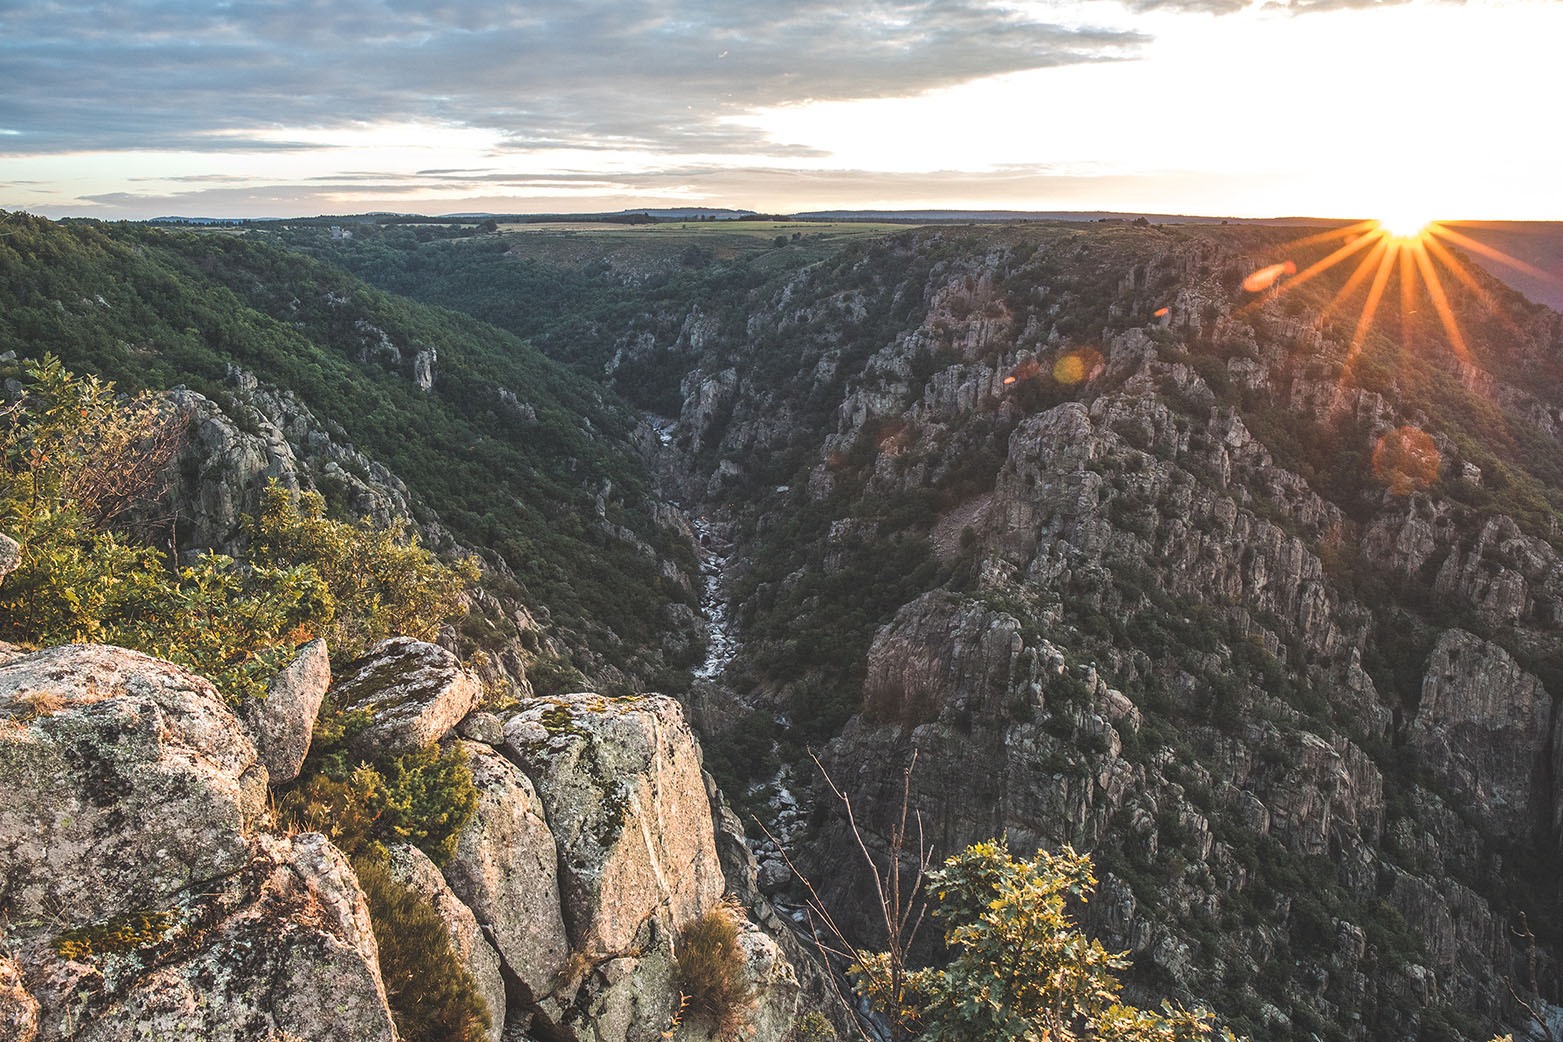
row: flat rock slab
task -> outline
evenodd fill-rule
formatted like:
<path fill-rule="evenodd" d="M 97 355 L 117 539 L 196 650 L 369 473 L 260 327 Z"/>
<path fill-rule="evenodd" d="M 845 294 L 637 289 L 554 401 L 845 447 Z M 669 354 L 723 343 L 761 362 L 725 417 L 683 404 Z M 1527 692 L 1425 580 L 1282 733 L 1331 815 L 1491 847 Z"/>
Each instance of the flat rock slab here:
<path fill-rule="evenodd" d="M 481 696 L 481 681 L 450 652 L 434 644 L 403 637 L 379 642 L 360 658 L 345 668 L 335 687 L 335 698 L 346 710 L 369 713 L 370 723 L 351 740 L 355 751 L 365 755 L 401 754 L 417 751 L 442 739 L 477 706 Z"/>

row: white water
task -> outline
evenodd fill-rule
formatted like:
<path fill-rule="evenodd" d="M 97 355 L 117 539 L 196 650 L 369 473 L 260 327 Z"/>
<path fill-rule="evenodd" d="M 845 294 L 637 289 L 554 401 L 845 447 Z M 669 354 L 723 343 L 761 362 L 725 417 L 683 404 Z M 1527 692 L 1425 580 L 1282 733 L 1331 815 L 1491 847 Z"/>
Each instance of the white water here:
<path fill-rule="evenodd" d="M 695 678 L 710 681 L 719 677 L 741 648 L 728 609 L 725 577 L 733 551 L 731 543 L 717 534 L 707 517 L 689 518 L 697 535 L 698 559 L 702 575 L 701 610 L 709 625 L 709 643 L 704 661 L 692 671 Z M 760 861 L 780 858 L 782 850 L 793 851 L 808 817 L 789 785 L 791 770 L 784 764 L 770 781 L 755 784 L 752 795 L 769 788 L 768 802 L 775 828 L 773 841 L 750 831 L 746 838 L 752 852 Z M 770 899 L 801 939 L 812 943 L 813 935 L 806 906 L 792 904 L 777 894 Z M 882 1017 L 869 1008 L 865 999 L 857 998 L 855 1004 L 858 1021 L 876 1042 L 889 1042 L 889 1033 Z M 661 445 L 672 451 L 676 422 L 646 412 L 645 417 Z M 851 995 L 851 982 L 837 969 L 832 970 L 842 990 Z M 780 713 L 777 721 L 784 727 L 791 727 L 791 720 Z M 777 492 L 788 490 L 782 485 Z"/>
<path fill-rule="evenodd" d="M 741 645 L 728 611 L 725 576 L 733 551 L 732 544 L 717 534 L 710 519 L 703 516 L 688 519 L 697 536 L 697 555 L 702 577 L 700 604 L 701 612 L 708 623 L 708 646 L 704 660 L 692 670 L 694 678 L 708 681 L 717 679 L 740 650 Z M 642 413 L 661 445 L 673 451 L 677 422 L 651 413 Z M 683 504 L 672 499 L 673 505 L 683 510 Z"/>
<path fill-rule="evenodd" d="M 705 660 L 693 670 L 693 676 L 703 680 L 712 680 L 719 676 L 736 655 L 741 645 L 734 631 L 726 603 L 724 575 L 732 550 L 731 544 L 714 534 L 710 521 L 705 516 L 691 520 L 698 537 L 699 559 L 703 580 L 701 608 L 709 624 L 709 642 Z"/>

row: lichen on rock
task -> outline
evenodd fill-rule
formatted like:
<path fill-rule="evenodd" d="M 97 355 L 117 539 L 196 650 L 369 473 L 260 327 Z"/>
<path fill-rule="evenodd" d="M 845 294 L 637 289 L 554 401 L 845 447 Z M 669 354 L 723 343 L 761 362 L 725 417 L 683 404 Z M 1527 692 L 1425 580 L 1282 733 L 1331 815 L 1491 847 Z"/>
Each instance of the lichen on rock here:
<path fill-rule="evenodd" d="M 333 693 L 336 700 L 347 712 L 368 713 L 370 723 L 352 738 L 354 749 L 369 755 L 400 754 L 422 749 L 443 738 L 478 705 L 483 689 L 477 676 L 463 667 L 455 655 L 438 645 L 399 636 L 373 645 L 364 656 L 345 667 Z"/>
<path fill-rule="evenodd" d="M 694 739 L 676 701 L 659 695 L 620 701 L 591 694 L 576 694 L 531 703 L 505 722 L 506 750 L 534 782 L 560 850 L 560 882 L 572 947 L 599 956 L 629 951 L 644 922 L 660 914 L 677 928 L 709 910 L 722 895 L 725 885 L 716 851 L 711 813 Z"/>

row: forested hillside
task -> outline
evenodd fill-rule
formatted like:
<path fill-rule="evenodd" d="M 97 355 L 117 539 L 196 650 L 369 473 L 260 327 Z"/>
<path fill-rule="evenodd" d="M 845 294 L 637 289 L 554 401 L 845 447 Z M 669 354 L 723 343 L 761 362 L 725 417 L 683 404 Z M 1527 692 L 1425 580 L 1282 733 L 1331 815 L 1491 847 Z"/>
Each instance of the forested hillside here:
<path fill-rule="evenodd" d="M 1071 844 L 1093 857 L 1100 884 L 1083 920 L 1106 947 L 1130 951 L 1129 998 L 1208 1003 L 1224 1023 L 1253 1038 L 1477 1040 L 1517 1028 L 1556 1001 L 1563 906 L 1563 713 L 1563 316 L 1530 303 L 1460 258 L 1340 233 L 1212 226 L 1048 225 L 916 229 L 849 239 L 734 242 L 679 228 L 623 239 L 367 226 L 345 241 L 312 226 L 247 236 L 24 221 L 0 245 L 0 349 L 53 353 L 132 388 L 185 383 L 220 402 L 277 387 L 405 482 L 420 521 L 489 559 L 488 587 L 550 617 L 563 656 L 536 653 L 534 681 L 567 683 L 569 662 L 609 684 L 676 692 L 703 738 L 705 768 L 792 853 L 757 841 L 758 883 L 785 910 L 802 896 L 794 868 L 811 875 L 848 929 L 874 936 L 874 892 L 847 824 L 805 753 L 810 747 L 851 798 L 870 850 L 883 855 L 913 758 L 911 801 L 938 859 L 1000 835 L 1016 853 Z M 470 636 L 504 641 L 478 614 Z M 701 662 L 697 606 L 711 644 Z"/>
<path fill-rule="evenodd" d="M 1346 264 L 1312 267 L 1351 245 L 1350 232 L 1304 240 L 1287 228 L 1063 226 L 913 230 L 798 259 L 791 272 L 760 251 L 670 265 L 580 243 L 565 257 L 524 236 L 356 245 L 337 256 L 372 278 L 505 324 L 669 418 L 663 485 L 707 517 L 722 597 L 742 644 L 713 683 L 697 682 L 688 697 L 724 783 L 779 820 L 843 909 L 863 911 L 871 892 L 822 793 L 806 832 L 789 819 L 786 791 L 812 784 L 802 747 L 827 741 L 824 759 L 880 837 L 899 810 L 900 770 L 918 753 L 913 799 L 941 852 L 1006 831 L 1014 847 L 1072 842 L 1092 851 L 1105 874 L 1091 921 L 1110 943 L 1133 950 L 1136 993 L 1207 1000 L 1239 1030 L 1268 1038 L 1477 1038 L 1527 1018 L 1514 996 L 1556 1000 L 1561 745 L 1555 706 L 1563 688 L 1563 535 L 1555 521 L 1563 501 L 1563 322 L 1460 258 L 1362 250 Z M 1537 980 L 1526 970 L 1534 930 Z"/>
<path fill-rule="evenodd" d="M 694 601 L 678 570 L 693 568 L 688 542 L 656 522 L 644 471 L 626 441 L 635 419 L 612 394 L 564 369 L 511 335 L 458 314 L 431 309 L 367 286 L 340 271 L 288 252 L 232 236 L 169 232 L 131 225 L 59 224 L 21 217 L 7 221 L 0 243 L 0 348 L 32 359 L 51 351 L 71 368 L 111 379 L 124 391 L 185 385 L 223 405 L 248 378 L 293 396 L 345 440 L 393 471 L 410 489 L 418 522 L 437 520 L 462 544 L 503 563 L 489 585 L 502 595 L 510 572 L 522 587 L 507 594 L 546 616 L 587 673 L 619 677 L 623 685 L 678 684 L 680 664 L 665 657 L 662 639 L 681 624 L 667 605 Z M 697 654 L 688 634 L 676 645 Z M 327 479 L 320 484 L 330 500 L 335 484 Z"/>

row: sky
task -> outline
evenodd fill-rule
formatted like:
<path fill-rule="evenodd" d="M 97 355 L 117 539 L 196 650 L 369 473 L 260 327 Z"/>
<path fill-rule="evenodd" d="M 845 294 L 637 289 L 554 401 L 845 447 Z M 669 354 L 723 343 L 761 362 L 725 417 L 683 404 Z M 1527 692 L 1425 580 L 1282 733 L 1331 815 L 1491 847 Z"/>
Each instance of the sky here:
<path fill-rule="evenodd" d="M 762 210 L 982 208 L 1357 218 L 1563 220 L 1555 51 L 1563 36 L 1563 0 L 769 0 L 233 0 L 229 2 L 0 0 L 0 209 L 103 218 L 281 216 L 368 212 L 586 212 L 648 207 L 707 206 Z"/>

